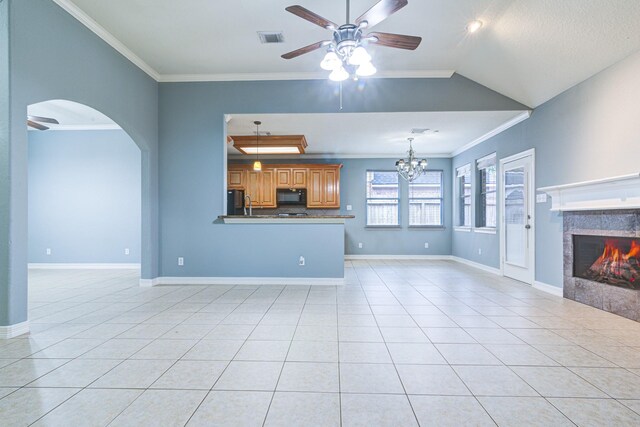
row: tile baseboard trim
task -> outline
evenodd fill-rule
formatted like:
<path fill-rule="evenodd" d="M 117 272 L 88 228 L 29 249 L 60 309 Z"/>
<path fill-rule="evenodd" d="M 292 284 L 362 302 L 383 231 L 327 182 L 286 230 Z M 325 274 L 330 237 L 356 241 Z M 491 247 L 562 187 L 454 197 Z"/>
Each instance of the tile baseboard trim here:
<path fill-rule="evenodd" d="M 139 263 L 28 263 L 28 269 L 141 269 L 141 264 Z"/>
<path fill-rule="evenodd" d="M 312 286 L 319 285 L 340 286 L 345 284 L 345 278 L 330 278 L 278 277 L 159 277 L 152 279 L 140 279 L 140 287 L 149 287 L 163 285 L 283 285 L 292 286 L 290 285 Z"/>
<path fill-rule="evenodd" d="M 0 326 L 0 340 L 4 340 L 13 338 L 25 334 L 29 332 L 29 321 L 25 321 L 20 323 L 12 325 L 4 326 Z"/>
<path fill-rule="evenodd" d="M 542 291 L 559 297 L 563 297 L 563 288 L 558 287 L 538 281 L 534 281 L 533 286 L 533 288 L 535 288 Z"/>

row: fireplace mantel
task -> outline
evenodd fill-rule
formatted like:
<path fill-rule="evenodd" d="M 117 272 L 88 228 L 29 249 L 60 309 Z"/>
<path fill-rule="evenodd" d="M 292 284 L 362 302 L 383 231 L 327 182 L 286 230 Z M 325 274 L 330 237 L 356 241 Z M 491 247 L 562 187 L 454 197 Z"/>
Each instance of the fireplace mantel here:
<path fill-rule="evenodd" d="M 640 209 L 640 173 L 626 175 L 576 183 L 538 188 L 537 191 L 547 193 L 552 199 L 551 211 L 575 211 L 598 210 Z"/>

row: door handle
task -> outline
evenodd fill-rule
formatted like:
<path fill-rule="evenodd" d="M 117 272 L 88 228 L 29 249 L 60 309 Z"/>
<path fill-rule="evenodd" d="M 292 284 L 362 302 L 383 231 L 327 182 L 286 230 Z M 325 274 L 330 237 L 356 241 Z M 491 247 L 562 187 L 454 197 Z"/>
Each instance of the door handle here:
<path fill-rule="evenodd" d="M 525 229 L 531 229 L 531 225 L 527 224 L 525 225 Z"/>

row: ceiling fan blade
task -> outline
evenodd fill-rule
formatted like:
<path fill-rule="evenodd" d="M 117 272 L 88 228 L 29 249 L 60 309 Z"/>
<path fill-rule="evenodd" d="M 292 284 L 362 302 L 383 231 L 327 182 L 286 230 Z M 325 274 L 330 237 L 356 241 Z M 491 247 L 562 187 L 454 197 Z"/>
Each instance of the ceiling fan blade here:
<path fill-rule="evenodd" d="M 327 29 L 334 29 L 338 28 L 338 25 L 316 14 L 301 6 L 297 5 L 293 5 L 285 8 L 285 10 L 299 17 L 317 25 Z"/>
<path fill-rule="evenodd" d="M 28 114 L 27 119 L 33 121 L 47 123 L 55 124 L 59 124 L 59 123 L 56 119 L 45 117 L 29 115 Z"/>
<path fill-rule="evenodd" d="M 373 6 L 355 21 L 358 26 L 364 21 L 367 21 L 367 28 L 371 28 L 384 20 L 388 17 L 408 4 L 408 0 L 381 0 Z"/>
<path fill-rule="evenodd" d="M 311 52 L 329 44 L 329 41 L 320 41 L 304 47 L 298 49 L 281 55 L 282 59 L 291 59 L 307 53 Z"/>
<path fill-rule="evenodd" d="M 27 120 L 27 124 L 28 126 L 38 130 L 44 131 L 49 129 L 49 127 L 45 126 L 31 120 Z"/>
<path fill-rule="evenodd" d="M 415 50 L 420 44 L 422 39 L 421 37 L 380 32 L 373 32 L 366 35 L 368 42 L 383 46 L 411 50 Z"/>

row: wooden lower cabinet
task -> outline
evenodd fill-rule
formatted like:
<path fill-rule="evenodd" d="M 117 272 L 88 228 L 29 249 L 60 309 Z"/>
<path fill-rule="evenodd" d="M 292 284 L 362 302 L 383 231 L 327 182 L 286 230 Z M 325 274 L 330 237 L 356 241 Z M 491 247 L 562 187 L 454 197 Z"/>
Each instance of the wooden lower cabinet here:
<path fill-rule="evenodd" d="M 251 198 L 253 207 L 272 208 L 277 208 L 276 193 L 277 188 L 307 189 L 307 208 L 330 209 L 336 209 L 340 207 L 340 165 L 297 164 L 299 165 L 263 165 L 262 172 L 255 172 L 251 169 L 251 165 L 230 165 L 228 169 L 228 176 L 227 180 L 229 189 L 241 189 Z M 248 206 L 246 199 L 244 203 Z"/>
<path fill-rule="evenodd" d="M 339 187 L 340 177 L 340 165 L 332 165 L 328 166 L 316 167 L 309 168 L 307 188 L 307 208 L 319 208 L 332 209 L 340 207 Z"/>

